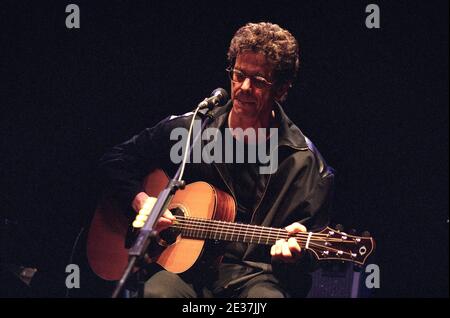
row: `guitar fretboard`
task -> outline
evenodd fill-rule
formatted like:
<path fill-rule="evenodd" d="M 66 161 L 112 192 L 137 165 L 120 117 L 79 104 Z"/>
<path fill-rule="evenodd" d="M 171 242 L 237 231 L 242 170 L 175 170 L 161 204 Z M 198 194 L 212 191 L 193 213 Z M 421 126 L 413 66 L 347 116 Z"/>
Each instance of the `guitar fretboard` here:
<path fill-rule="evenodd" d="M 206 240 L 229 241 L 268 245 L 274 245 L 279 238 L 285 240 L 294 237 L 301 248 L 309 249 L 313 251 L 318 259 L 335 259 L 351 261 L 358 264 L 363 264 L 368 256 L 373 251 L 373 243 L 372 238 L 366 238 L 349 235 L 343 232 L 337 232 L 331 228 L 327 228 L 318 233 L 306 232 L 301 232 L 293 234 L 289 234 L 287 230 L 283 229 L 244 224 L 222 221 L 180 216 L 176 216 L 176 220 L 171 227 L 179 230 L 182 237 L 186 238 Z"/>
<path fill-rule="evenodd" d="M 197 239 L 205 239 L 223 241 L 229 241 L 269 245 L 273 245 L 278 239 L 288 239 L 289 237 L 287 230 L 268 227 L 220 221 L 194 218 L 182 217 L 177 216 L 177 220 L 174 227 L 179 228 L 183 237 Z"/>

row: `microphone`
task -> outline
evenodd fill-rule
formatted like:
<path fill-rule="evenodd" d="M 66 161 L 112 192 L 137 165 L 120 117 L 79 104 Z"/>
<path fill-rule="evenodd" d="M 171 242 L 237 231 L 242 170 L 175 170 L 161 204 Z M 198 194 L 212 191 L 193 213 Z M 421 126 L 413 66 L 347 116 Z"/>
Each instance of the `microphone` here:
<path fill-rule="evenodd" d="M 198 105 L 199 109 L 202 109 L 207 108 L 211 109 L 216 106 L 221 106 L 225 105 L 228 100 L 228 95 L 227 91 L 222 88 L 217 88 L 211 93 L 211 97 L 206 98 Z"/>

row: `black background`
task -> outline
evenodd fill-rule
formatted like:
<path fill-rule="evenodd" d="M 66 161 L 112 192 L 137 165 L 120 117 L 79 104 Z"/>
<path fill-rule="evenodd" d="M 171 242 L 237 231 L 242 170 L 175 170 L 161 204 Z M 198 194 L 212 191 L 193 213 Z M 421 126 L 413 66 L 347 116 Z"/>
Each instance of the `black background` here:
<path fill-rule="evenodd" d="M 73 242 L 79 230 L 90 216 L 95 204 L 95 184 L 93 177 L 97 160 L 109 147 L 156 123 L 167 115 L 185 113 L 217 87 L 230 88 L 225 75 L 227 49 L 234 32 L 246 22 L 271 21 L 289 29 L 299 41 L 301 48 L 301 66 L 298 80 L 291 91 L 285 108 L 289 116 L 316 145 L 329 164 L 336 168 L 336 189 L 332 221 L 360 231 L 369 230 L 377 242 L 375 261 L 381 269 L 381 288 L 374 293 L 379 297 L 448 297 L 448 1 L 244 1 L 160 1 L 2 1 L 0 6 L 1 98 L 0 215 L 19 222 L 4 230 L 2 244 L 7 261 L 37 267 L 45 278 L 39 296 L 60 297 L 64 296 L 64 268 L 68 263 Z M 81 9 L 81 29 L 66 29 L 65 6 L 75 2 Z M 367 29 L 365 7 L 371 3 L 379 4 L 381 12 L 381 29 Z"/>

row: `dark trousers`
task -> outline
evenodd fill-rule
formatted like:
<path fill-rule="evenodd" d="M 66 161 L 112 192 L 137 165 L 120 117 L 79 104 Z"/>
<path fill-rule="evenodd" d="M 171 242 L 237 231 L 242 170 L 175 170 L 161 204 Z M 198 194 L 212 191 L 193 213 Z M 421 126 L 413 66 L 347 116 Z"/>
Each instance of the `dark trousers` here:
<path fill-rule="evenodd" d="M 210 281 L 195 276 L 195 272 L 190 276 L 180 275 L 169 272 L 159 267 L 154 268 L 150 277 L 144 284 L 143 293 L 143 298 L 208 298 L 212 297 L 229 298 L 285 298 L 290 296 L 280 285 L 278 281 L 273 275 L 265 273 L 257 273 L 250 275 L 250 279 L 244 279 L 239 283 L 232 285 L 226 284 L 226 281 L 236 278 L 236 275 L 241 275 L 246 273 L 245 269 L 240 269 L 233 265 L 229 266 L 221 266 L 217 277 Z"/>

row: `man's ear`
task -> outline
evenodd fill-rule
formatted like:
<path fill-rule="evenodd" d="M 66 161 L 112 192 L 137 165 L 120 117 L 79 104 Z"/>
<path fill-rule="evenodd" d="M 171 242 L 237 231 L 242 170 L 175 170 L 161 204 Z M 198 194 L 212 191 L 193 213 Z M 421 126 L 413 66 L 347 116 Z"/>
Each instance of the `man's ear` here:
<path fill-rule="evenodd" d="M 289 89 L 292 85 L 291 82 L 287 82 L 277 85 L 275 92 L 275 97 L 276 101 L 281 102 L 282 102 L 287 98 L 287 94 Z"/>

